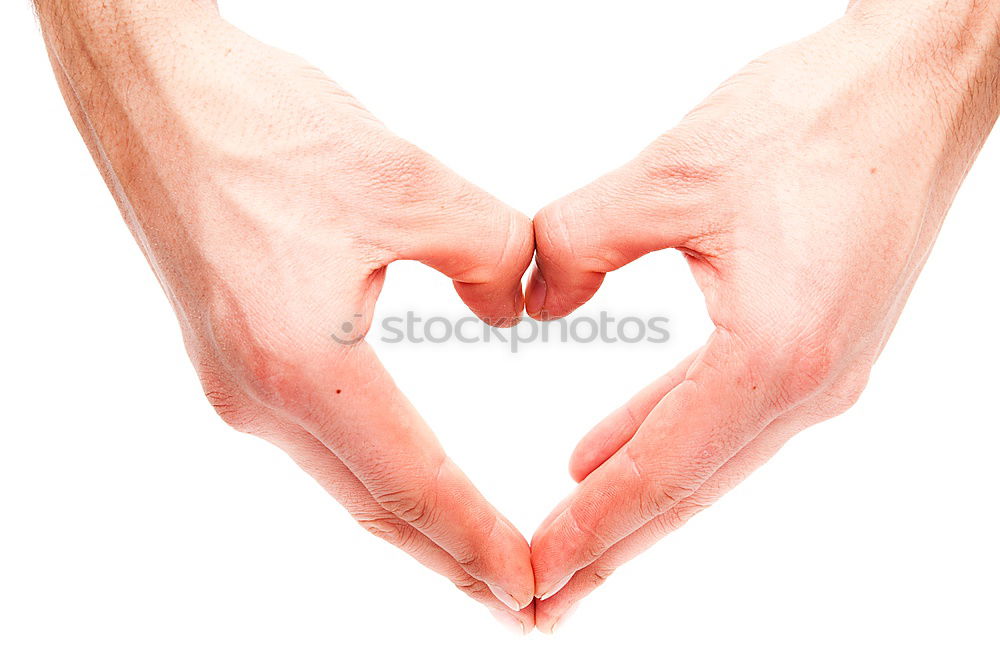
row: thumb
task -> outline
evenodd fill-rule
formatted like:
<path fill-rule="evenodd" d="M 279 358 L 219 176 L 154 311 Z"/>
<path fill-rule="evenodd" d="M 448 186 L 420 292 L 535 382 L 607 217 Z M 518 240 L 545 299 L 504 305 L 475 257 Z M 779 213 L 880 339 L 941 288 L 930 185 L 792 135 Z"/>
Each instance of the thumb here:
<path fill-rule="evenodd" d="M 663 137 L 627 165 L 602 177 L 580 190 L 543 208 L 533 220 L 536 246 L 536 264 L 528 283 L 525 305 L 530 316 L 540 320 L 564 317 L 588 301 L 600 286 L 606 273 L 617 269 L 650 252 L 666 248 L 694 249 L 695 241 L 704 231 L 715 181 L 713 172 L 678 156 L 680 152 L 667 145 L 669 138 Z"/>
<path fill-rule="evenodd" d="M 531 221 L 527 216 L 509 207 L 489 194 L 449 171 L 438 178 L 433 194 L 426 197 L 428 204 L 411 207 L 404 223 L 397 227 L 397 235 L 393 243 L 397 248 L 395 259 L 420 261 L 451 278 L 459 295 L 475 314 L 488 323 L 502 326 L 513 325 L 523 310 L 524 301 L 521 280 L 530 263 L 534 248 Z"/>

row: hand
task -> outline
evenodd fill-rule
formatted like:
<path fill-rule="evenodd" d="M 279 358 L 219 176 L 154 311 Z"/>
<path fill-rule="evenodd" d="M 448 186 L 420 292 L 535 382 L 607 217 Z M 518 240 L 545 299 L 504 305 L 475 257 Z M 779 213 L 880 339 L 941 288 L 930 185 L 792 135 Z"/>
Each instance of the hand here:
<path fill-rule="evenodd" d="M 538 628 L 550 631 L 566 611 L 620 566 L 721 496 L 769 458 L 794 433 L 846 410 L 858 397 L 929 252 L 950 202 L 997 115 L 997 15 L 979 3 L 859 3 L 841 20 L 812 37 L 769 54 L 748 66 L 629 164 L 539 212 L 535 220 L 537 263 L 526 294 L 529 314 L 540 319 L 565 316 L 592 296 L 606 274 L 655 249 L 675 248 L 686 254 L 716 329 L 702 348 L 597 426 L 576 448 L 569 466 L 580 486 L 540 527 L 532 540 Z"/>
<path fill-rule="evenodd" d="M 123 212 L 178 315 L 187 348 L 209 399 L 226 423 L 276 443 L 350 511 L 367 530 L 395 544 L 481 602 L 517 621 L 526 632 L 533 626 L 533 580 L 527 543 L 514 527 L 491 506 L 447 456 L 363 340 L 389 263 L 403 258 L 421 261 L 452 278 L 461 297 L 484 319 L 510 325 L 522 311 L 521 279 L 534 249 L 530 221 L 451 172 L 419 149 L 392 134 L 353 98 L 303 61 L 254 41 L 219 19 L 212 8 L 184 2 L 175 13 L 129 11 L 129 2 L 87 11 L 53 3 L 40 7 L 53 64 L 74 115 Z"/>

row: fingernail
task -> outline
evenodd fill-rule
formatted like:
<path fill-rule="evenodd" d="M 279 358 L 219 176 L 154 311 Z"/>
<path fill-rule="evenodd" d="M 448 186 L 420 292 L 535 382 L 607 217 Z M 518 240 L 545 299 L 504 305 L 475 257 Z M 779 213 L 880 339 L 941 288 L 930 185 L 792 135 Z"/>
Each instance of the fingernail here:
<path fill-rule="evenodd" d="M 543 308 L 545 301 L 547 286 L 543 276 L 537 266 L 533 271 L 530 278 L 526 300 L 526 308 L 529 315 L 535 317 Z"/>
<path fill-rule="evenodd" d="M 562 627 L 565 623 L 576 611 L 578 604 L 573 604 L 560 616 L 552 626 L 550 630 L 550 634 L 555 634 L 558 629 Z"/>
<path fill-rule="evenodd" d="M 497 609 L 489 609 L 494 618 L 509 631 L 520 636 L 524 636 L 526 633 L 523 623 L 508 613 Z"/>
<path fill-rule="evenodd" d="M 572 578 L 573 574 L 572 573 L 559 581 L 548 591 L 539 597 L 539 599 L 544 600 L 548 599 L 554 595 L 562 589 Z"/>
<path fill-rule="evenodd" d="M 513 307 L 514 313 L 514 318 L 518 318 L 524 307 L 524 294 L 520 288 L 520 283 L 518 283 L 518 288 L 515 294 Z"/>
<path fill-rule="evenodd" d="M 500 588 L 491 584 L 487 584 L 491 591 L 498 600 L 513 611 L 519 611 L 521 608 L 511 595 Z"/>

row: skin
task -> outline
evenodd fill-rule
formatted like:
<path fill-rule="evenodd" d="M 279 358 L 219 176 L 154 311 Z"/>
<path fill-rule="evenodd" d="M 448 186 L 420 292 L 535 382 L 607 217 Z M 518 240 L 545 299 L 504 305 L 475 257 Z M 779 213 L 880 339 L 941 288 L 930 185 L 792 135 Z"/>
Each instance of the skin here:
<path fill-rule="evenodd" d="M 226 423 L 279 445 L 363 524 L 447 578 L 521 631 L 554 629 L 573 606 L 617 568 L 716 500 L 769 458 L 796 432 L 846 410 L 857 399 L 934 242 L 953 197 L 997 116 L 1000 3 L 975 0 L 867 0 L 853 3 L 845 17 L 813 36 L 765 55 L 739 73 L 630 163 L 544 209 L 531 222 L 390 132 L 348 94 L 303 61 L 255 41 L 226 23 L 208 0 L 37 1 L 38 12 L 54 69 L 75 121 L 179 318 L 184 340 L 208 398 Z M 388 264 L 401 259 L 421 260 L 454 280 L 458 293 L 479 316 L 498 325 L 513 324 L 523 307 L 520 279 L 536 253 L 527 295 L 528 314 L 541 319 L 565 316 L 592 296 L 606 274 L 653 250 L 677 248 L 687 256 L 717 328 L 703 347 L 596 427 L 577 447 L 569 467 L 579 486 L 542 524 L 529 545 L 455 467 L 363 341 Z"/>
<path fill-rule="evenodd" d="M 177 313 L 185 344 L 209 400 L 227 424 L 275 443 L 311 475 L 370 532 L 393 543 L 525 632 L 533 627 L 533 578 L 527 541 L 462 475 L 363 340 L 389 263 L 403 259 L 422 261 L 453 279 L 459 295 L 482 319 L 512 325 L 523 309 L 521 278 L 531 261 L 533 245 L 530 221 L 389 131 L 356 100 L 304 61 L 255 41 L 222 20 L 211 2 L 38 2 L 38 11 L 55 73 L 74 118 L 138 242 Z"/>
<path fill-rule="evenodd" d="M 950 203 L 998 115 L 1000 2 L 882 0 L 853 3 L 844 18 L 811 37 L 766 54 L 738 73 L 633 161 L 542 210 L 534 219 L 537 258 L 526 296 L 529 315 L 542 319 L 565 316 L 593 296 L 605 274 L 651 251 L 672 248 L 685 253 L 716 328 L 702 348 L 601 423 L 580 442 L 569 463 L 578 487 L 543 523 L 532 538 L 538 628 L 551 632 L 573 606 L 622 565 L 715 501 L 773 455 L 795 433 L 845 411 L 857 400 L 927 257 Z"/>

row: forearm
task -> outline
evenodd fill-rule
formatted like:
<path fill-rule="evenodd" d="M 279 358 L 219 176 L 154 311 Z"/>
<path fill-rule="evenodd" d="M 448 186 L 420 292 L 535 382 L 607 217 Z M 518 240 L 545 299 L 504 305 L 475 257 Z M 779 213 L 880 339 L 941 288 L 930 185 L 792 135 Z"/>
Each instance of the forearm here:
<path fill-rule="evenodd" d="M 187 1 L 150 2 L 131 0 L 116 2 L 73 2 L 38 0 L 38 14 L 53 70 L 73 119 L 133 235 L 172 298 L 185 297 L 176 265 L 163 256 L 190 252 L 203 232 L 196 227 L 204 220 L 215 219 L 206 185 L 217 171 L 213 161 L 218 153 L 209 138 L 215 125 L 236 124 L 224 114 L 240 112 L 240 103 L 226 83 L 233 80 L 218 64 L 227 48 L 236 49 L 235 30 L 221 22 L 212 5 Z M 219 98 L 234 100 L 232 104 L 214 105 Z"/>

